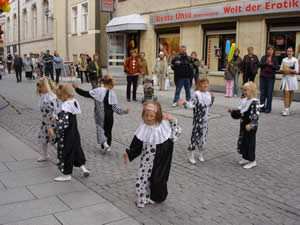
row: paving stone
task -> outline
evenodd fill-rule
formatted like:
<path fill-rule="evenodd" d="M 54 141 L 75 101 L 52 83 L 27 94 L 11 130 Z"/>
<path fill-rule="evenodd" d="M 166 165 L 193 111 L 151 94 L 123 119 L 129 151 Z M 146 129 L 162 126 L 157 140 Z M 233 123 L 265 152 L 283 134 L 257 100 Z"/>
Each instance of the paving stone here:
<path fill-rule="evenodd" d="M 16 161 L 9 153 L 4 151 L 4 149 L 0 147 L 0 161 L 3 162 L 9 162 Z"/>
<path fill-rule="evenodd" d="M 50 215 L 48 216 L 44 216 L 31 219 L 15 222 L 7 224 L 4 225 L 61 225 L 61 224 L 54 216 Z"/>
<path fill-rule="evenodd" d="M 106 200 L 96 193 L 90 190 L 85 190 L 81 191 L 76 191 L 71 193 L 63 194 L 58 195 L 59 198 L 72 209 L 81 208 L 87 206 L 93 205 L 106 202 Z"/>
<path fill-rule="evenodd" d="M 53 167 L 53 165 L 52 163 L 47 161 L 45 162 L 37 162 L 37 158 L 33 159 L 31 159 L 19 161 L 11 162 L 6 162 L 4 163 L 11 171 L 20 170 L 36 168 L 43 167 Z"/>
<path fill-rule="evenodd" d="M 9 171 L 8 170 L 8 169 L 5 165 L 4 163 L 0 162 L 0 173 L 3 172 Z"/>
<path fill-rule="evenodd" d="M 71 210 L 71 211 L 64 212 L 55 214 L 56 217 L 65 225 L 83 224 L 88 225 L 93 225 L 106 224 L 110 222 L 118 221 L 119 220 L 128 218 L 128 216 L 124 213 L 109 203 L 102 203 L 104 204 L 99 204 L 83 208 Z"/>
<path fill-rule="evenodd" d="M 45 199 L 26 201 L 24 202 L 6 205 L 0 207 L 0 224 L 10 223 L 24 220 L 32 218 L 51 214 L 59 212 L 65 211 L 69 208 L 68 207 L 55 197 Z"/>
<path fill-rule="evenodd" d="M 107 225 L 140 225 L 140 223 L 139 223 L 135 220 L 131 218 L 126 218 L 128 219 L 125 219 L 117 221 L 111 223 L 107 223 Z"/>
<path fill-rule="evenodd" d="M 32 200 L 36 198 L 25 188 L 15 188 L 13 189 L 5 189 L 1 190 L 0 188 L 0 205 L 8 204 L 13 203 L 20 202 L 28 200 Z"/>
<path fill-rule="evenodd" d="M 74 179 L 69 182 L 56 182 L 54 181 L 50 183 L 37 184 L 28 186 L 26 187 L 38 198 L 43 198 L 51 196 L 55 196 L 61 194 L 83 190 L 87 189 L 87 187 L 86 187 L 79 182 Z"/>

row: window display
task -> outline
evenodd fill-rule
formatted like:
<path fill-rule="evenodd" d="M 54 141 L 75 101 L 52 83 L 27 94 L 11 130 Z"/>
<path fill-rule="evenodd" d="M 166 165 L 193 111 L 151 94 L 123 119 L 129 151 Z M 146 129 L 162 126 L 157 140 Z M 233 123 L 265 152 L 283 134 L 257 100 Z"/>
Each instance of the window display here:
<path fill-rule="evenodd" d="M 161 51 L 164 52 L 166 58 L 169 64 L 170 64 L 171 61 L 173 57 L 179 53 L 180 43 L 180 39 L 179 34 L 170 34 L 166 35 L 160 35 L 159 38 L 159 50 L 157 54 Z"/>

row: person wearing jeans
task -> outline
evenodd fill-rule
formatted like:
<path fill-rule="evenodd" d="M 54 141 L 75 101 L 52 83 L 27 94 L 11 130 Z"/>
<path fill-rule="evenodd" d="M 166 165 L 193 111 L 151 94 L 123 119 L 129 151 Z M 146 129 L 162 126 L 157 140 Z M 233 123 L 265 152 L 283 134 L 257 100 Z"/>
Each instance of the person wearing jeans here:
<path fill-rule="evenodd" d="M 267 54 L 261 58 L 260 65 L 261 69 L 260 80 L 260 103 L 265 105 L 260 110 L 261 112 L 270 113 L 272 109 L 272 98 L 275 80 L 275 74 L 277 69 L 278 71 L 279 67 L 277 57 L 274 56 L 274 47 L 272 46 L 268 46 L 267 49 Z"/>
<path fill-rule="evenodd" d="M 54 58 L 51 54 L 50 56 L 50 50 L 48 50 L 46 51 L 46 55 L 44 55 L 42 59 L 45 66 L 45 74 L 48 78 L 49 76 L 49 74 L 51 78 L 54 82 L 54 75 L 53 66 Z"/>
<path fill-rule="evenodd" d="M 191 87 L 190 82 L 193 72 L 193 68 L 192 61 L 191 57 L 187 56 L 186 51 L 186 46 L 182 45 L 180 48 L 180 52 L 178 56 L 176 56 L 172 59 L 171 66 L 174 72 L 174 76 L 177 77 L 176 86 L 175 96 L 173 102 L 172 107 L 176 107 L 177 106 L 177 102 L 180 98 L 180 93 L 183 86 L 184 86 L 186 94 L 186 101 L 189 101 L 191 97 L 191 93 L 190 91 Z"/>
<path fill-rule="evenodd" d="M 56 82 L 58 85 L 59 81 L 59 78 L 62 70 L 63 62 L 62 58 L 58 55 L 60 54 L 56 52 L 56 54 L 54 58 L 55 65 L 56 77 Z"/>
<path fill-rule="evenodd" d="M 234 78 L 234 93 L 233 91 L 234 96 L 238 96 L 238 85 L 239 75 L 241 71 L 242 67 L 242 58 L 239 56 L 240 52 L 240 51 L 237 47 L 234 53 L 234 56 L 231 62 L 230 60 L 230 63 L 233 64 Z"/>
<path fill-rule="evenodd" d="M 22 82 L 22 67 L 24 66 L 22 58 L 16 53 L 15 54 L 15 55 L 13 67 L 15 71 L 16 75 L 17 82 Z"/>
<path fill-rule="evenodd" d="M 138 79 L 139 74 L 142 74 L 143 73 L 141 69 L 140 68 L 139 61 L 137 55 L 137 53 L 135 49 L 132 49 L 130 52 L 130 57 L 127 58 L 124 64 L 124 70 L 126 74 L 127 72 L 127 101 L 130 102 L 131 98 L 131 86 L 133 86 L 133 101 L 137 101 L 136 96 L 137 85 Z"/>

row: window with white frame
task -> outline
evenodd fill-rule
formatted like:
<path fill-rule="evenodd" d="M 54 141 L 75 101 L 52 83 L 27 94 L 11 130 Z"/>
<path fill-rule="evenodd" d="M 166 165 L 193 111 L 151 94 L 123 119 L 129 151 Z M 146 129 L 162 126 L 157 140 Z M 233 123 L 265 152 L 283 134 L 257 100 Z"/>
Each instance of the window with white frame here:
<path fill-rule="evenodd" d="M 86 3 L 82 5 L 82 28 L 83 32 L 89 31 L 88 30 L 88 3 Z"/>
<path fill-rule="evenodd" d="M 13 16 L 13 40 L 14 42 L 17 41 L 17 18 L 15 13 Z"/>
<path fill-rule="evenodd" d="M 47 11 L 49 11 L 49 4 L 47 0 L 44 0 L 43 9 L 43 16 L 44 14 L 43 18 L 44 16 L 43 21 L 44 23 L 43 28 L 43 32 L 44 34 L 48 34 L 49 32 L 49 20 L 47 14 L 46 10 Z"/>
<path fill-rule="evenodd" d="M 33 5 L 32 8 L 32 37 L 36 37 L 37 35 L 37 9 L 36 5 Z"/>
<path fill-rule="evenodd" d="M 27 12 L 25 8 L 23 11 L 23 33 L 22 38 L 25 39 L 27 38 L 28 25 L 27 16 Z"/>
<path fill-rule="evenodd" d="M 6 42 L 10 42 L 10 19 L 8 16 L 7 21 L 7 23 L 5 36 L 6 38 Z"/>
<path fill-rule="evenodd" d="M 78 7 L 76 6 L 72 8 L 72 33 L 77 33 L 78 31 L 77 26 L 78 28 Z"/>

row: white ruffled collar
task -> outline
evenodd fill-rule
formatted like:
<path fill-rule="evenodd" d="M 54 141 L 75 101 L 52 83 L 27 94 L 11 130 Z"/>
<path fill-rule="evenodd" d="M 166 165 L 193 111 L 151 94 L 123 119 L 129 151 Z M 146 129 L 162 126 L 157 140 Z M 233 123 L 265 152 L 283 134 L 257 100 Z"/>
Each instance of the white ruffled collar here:
<path fill-rule="evenodd" d="M 257 101 L 258 103 L 258 99 L 256 98 L 249 99 L 245 98 L 241 101 L 241 102 L 238 108 L 239 110 L 240 108 L 241 113 L 243 113 L 247 111 L 248 111 L 249 108 L 253 101 Z"/>
<path fill-rule="evenodd" d="M 62 111 L 72 113 L 74 115 L 80 114 L 81 112 L 80 106 L 78 101 L 75 99 L 71 99 L 73 100 L 68 100 L 61 103 L 58 110 L 58 113 Z"/>
<path fill-rule="evenodd" d="M 150 126 L 144 123 L 138 128 L 135 134 L 137 138 L 143 142 L 144 142 L 157 145 L 157 144 L 161 144 L 163 143 L 171 137 L 171 133 L 172 131 L 169 122 L 165 120 L 163 120 L 161 124 L 156 126 Z"/>
<path fill-rule="evenodd" d="M 117 97 L 113 91 L 105 88 L 104 87 L 100 87 L 95 89 L 94 89 L 90 91 L 89 92 L 90 95 L 96 100 L 100 102 L 103 102 L 106 94 L 107 93 L 107 89 L 109 91 L 108 103 L 111 105 L 118 104 Z"/>
<path fill-rule="evenodd" d="M 41 106 L 45 103 L 51 102 L 52 101 L 57 98 L 55 94 L 50 92 L 48 93 L 44 93 L 40 95 L 40 106 Z"/>
<path fill-rule="evenodd" d="M 210 105 L 212 100 L 211 95 L 209 92 L 200 92 L 198 89 L 195 93 L 199 101 L 200 102 L 206 105 L 207 106 L 209 106 Z"/>

